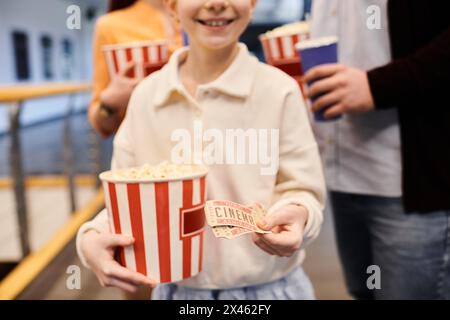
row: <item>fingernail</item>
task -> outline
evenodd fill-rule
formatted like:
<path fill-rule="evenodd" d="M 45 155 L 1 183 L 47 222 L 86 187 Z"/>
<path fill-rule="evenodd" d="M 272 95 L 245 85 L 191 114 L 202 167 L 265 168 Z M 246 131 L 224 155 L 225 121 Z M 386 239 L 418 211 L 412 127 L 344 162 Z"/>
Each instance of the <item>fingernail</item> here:
<path fill-rule="evenodd" d="M 267 226 L 267 221 L 265 219 L 261 219 L 259 223 L 261 228 L 266 228 Z"/>

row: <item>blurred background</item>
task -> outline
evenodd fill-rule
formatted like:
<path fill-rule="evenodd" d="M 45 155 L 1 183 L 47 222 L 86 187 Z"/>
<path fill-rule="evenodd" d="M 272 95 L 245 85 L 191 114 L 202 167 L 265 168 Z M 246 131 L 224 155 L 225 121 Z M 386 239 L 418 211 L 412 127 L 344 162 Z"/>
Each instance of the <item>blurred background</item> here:
<path fill-rule="evenodd" d="M 82 266 L 75 254 L 74 235 L 79 226 L 94 215 L 103 205 L 97 178 L 98 173 L 109 168 L 113 140 L 100 138 L 89 126 L 85 112 L 91 98 L 90 85 L 92 77 L 92 37 L 97 18 L 106 12 L 107 0 L 1 0 L 0 5 L 0 268 L 0 299 L 121 299 L 122 295 L 118 290 L 100 287 L 93 274 Z M 308 249 L 305 268 L 311 277 L 319 299 L 349 299 L 345 289 L 335 247 L 331 216 L 327 213 L 321 237 Z M 283 24 L 308 19 L 312 1 L 290 0 L 259 0 L 252 24 L 241 38 L 261 61 L 264 57 L 258 36 L 266 31 Z M 80 10 L 80 29 L 69 29 L 65 23 L 73 10 Z M 79 271 L 80 286 L 71 287 L 68 282 Z"/>

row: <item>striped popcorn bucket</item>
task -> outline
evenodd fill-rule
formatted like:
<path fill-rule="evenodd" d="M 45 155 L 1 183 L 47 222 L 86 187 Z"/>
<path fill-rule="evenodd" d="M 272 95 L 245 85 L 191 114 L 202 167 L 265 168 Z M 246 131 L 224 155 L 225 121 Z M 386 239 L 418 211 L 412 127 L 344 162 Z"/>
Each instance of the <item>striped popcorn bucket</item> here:
<path fill-rule="evenodd" d="M 262 45 L 265 59 L 267 63 L 280 69 L 295 79 L 299 84 L 303 90 L 303 88 L 300 84 L 300 82 L 302 75 L 301 60 L 297 50 L 296 51 L 295 45 L 299 42 L 309 39 L 309 35 L 308 31 L 303 33 L 299 33 L 282 35 L 272 35 L 262 34 L 259 38 Z"/>
<path fill-rule="evenodd" d="M 174 282 L 192 277 L 202 271 L 204 229 L 205 223 L 204 207 L 206 196 L 205 192 L 206 168 L 204 173 L 193 175 L 187 178 L 161 179 L 142 179 L 135 181 L 125 181 L 114 179 L 107 172 L 100 174 L 105 194 L 105 199 L 111 230 L 117 234 L 122 234 L 134 237 L 135 241 L 133 245 L 125 248 L 119 248 L 118 259 L 121 265 L 131 270 L 139 272 L 160 283 Z"/>
<path fill-rule="evenodd" d="M 110 78 L 112 78 L 125 68 L 129 63 L 134 62 L 135 66 L 125 75 L 139 80 L 143 79 L 152 73 L 162 68 L 167 62 L 169 58 L 168 43 L 167 41 L 162 40 L 160 41 L 149 41 L 126 44 L 112 45 L 104 46 L 102 49 L 105 56 Z"/>

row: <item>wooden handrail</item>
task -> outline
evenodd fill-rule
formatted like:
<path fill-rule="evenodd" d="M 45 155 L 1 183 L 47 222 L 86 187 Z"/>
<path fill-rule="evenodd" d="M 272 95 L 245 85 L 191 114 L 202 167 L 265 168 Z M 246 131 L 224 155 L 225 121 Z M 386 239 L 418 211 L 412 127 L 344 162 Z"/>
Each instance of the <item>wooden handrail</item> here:
<path fill-rule="evenodd" d="M 25 180 L 25 184 L 27 188 L 50 188 L 63 187 L 68 185 L 68 180 L 66 176 L 58 175 L 41 175 L 39 176 L 28 176 Z M 97 181 L 95 176 L 89 175 L 78 175 L 74 177 L 74 182 L 77 187 L 88 187 L 95 186 Z M 14 185 L 11 178 L 0 177 L 0 189 L 12 189 Z"/>
<path fill-rule="evenodd" d="M 0 86 L 0 103 L 18 102 L 30 99 L 39 98 L 50 96 L 67 94 L 76 93 L 87 92 L 91 90 L 91 83 L 74 83 L 68 82 L 66 83 L 54 83 L 35 85 L 28 85 Z"/>

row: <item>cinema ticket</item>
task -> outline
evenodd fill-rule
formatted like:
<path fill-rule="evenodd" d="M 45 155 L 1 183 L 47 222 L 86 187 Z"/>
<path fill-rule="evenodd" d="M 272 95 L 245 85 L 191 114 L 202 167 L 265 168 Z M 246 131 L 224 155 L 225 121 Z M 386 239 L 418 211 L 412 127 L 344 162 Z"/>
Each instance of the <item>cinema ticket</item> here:
<path fill-rule="evenodd" d="M 205 213 L 207 222 L 211 226 L 216 237 L 221 237 L 231 239 L 250 232 L 265 233 L 271 233 L 270 231 L 266 231 L 258 227 L 257 223 L 263 218 L 266 212 L 262 206 L 258 204 L 253 205 L 249 207 L 238 204 L 231 201 L 223 200 L 213 200 L 211 201 L 207 201 L 205 207 Z"/>

